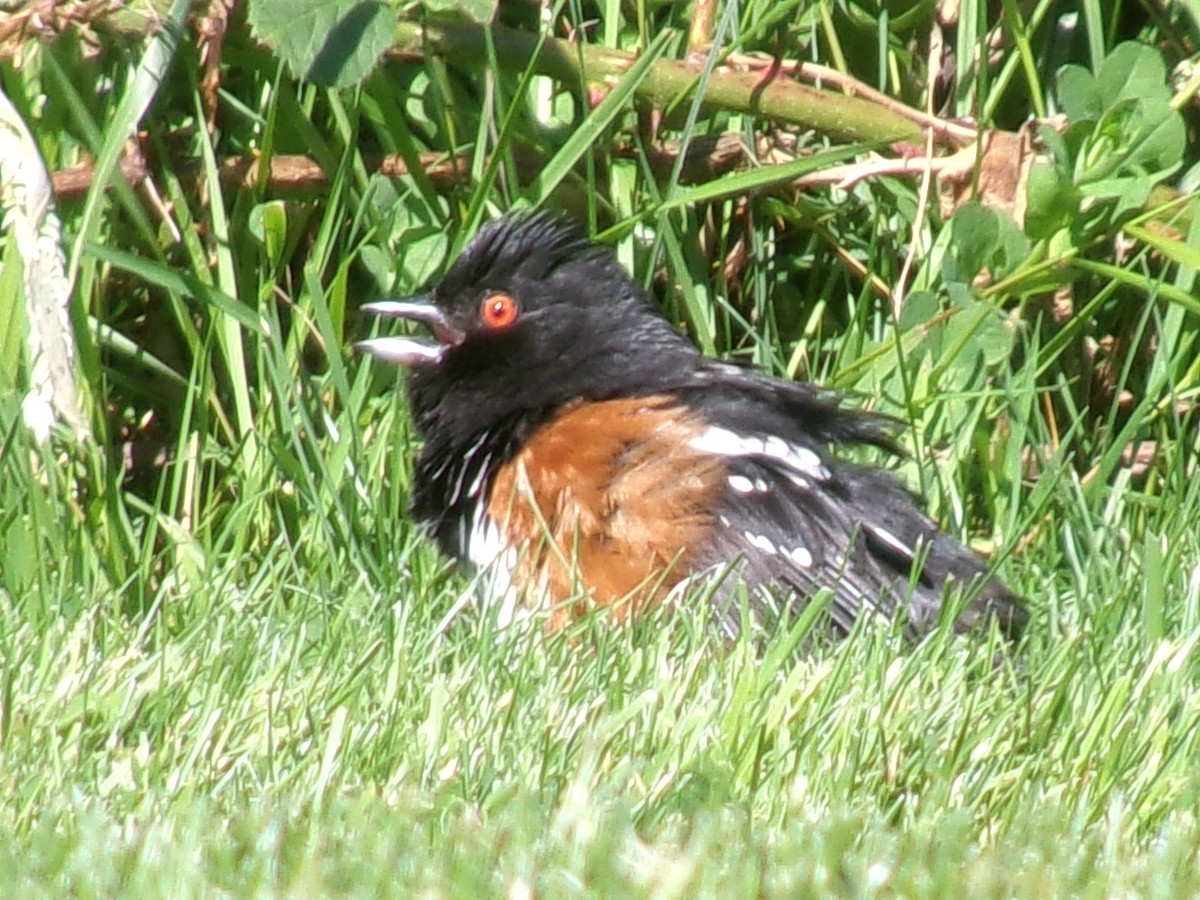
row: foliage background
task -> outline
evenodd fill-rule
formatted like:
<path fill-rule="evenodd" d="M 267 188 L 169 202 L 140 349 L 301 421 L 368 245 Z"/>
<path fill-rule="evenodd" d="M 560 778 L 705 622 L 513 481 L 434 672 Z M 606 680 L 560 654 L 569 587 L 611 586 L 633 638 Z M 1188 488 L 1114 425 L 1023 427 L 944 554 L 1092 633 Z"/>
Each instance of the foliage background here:
<path fill-rule="evenodd" d="M 858 895 L 1184 895 L 1197 889 L 1200 559 L 1197 435 L 1196 15 L 1188 4 L 1012 2 L 958 6 L 788 2 L 391 6 L 378 3 L 192 4 L 18 6 L 0 21 L 0 81 L 54 176 L 89 441 L 36 442 L 20 423 L 28 372 L 22 256 L 7 228 L 0 242 L 0 721 L 0 861 L 14 889 L 94 894 L 283 893 Z M 445 267 L 484 218 L 538 204 L 582 218 L 704 349 L 835 386 L 912 423 L 900 471 L 945 525 L 987 553 L 1034 609 L 1032 632 L 1011 663 L 993 665 L 997 646 L 938 635 L 912 649 L 868 628 L 841 645 L 799 653 L 802 629 L 730 648 L 715 645 L 698 612 L 619 631 L 594 621 L 563 637 L 496 629 L 482 610 L 455 611 L 471 588 L 421 541 L 403 515 L 412 439 L 394 377 L 347 355 L 362 300 L 415 290 Z M 814 105 L 842 124 L 820 128 L 792 90 L 795 60 L 817 61 L 951 125 L 927 146 L 894 103 L 849 104 L 833 90 Z M 989 195 L 989 167 L 946 162 L 980 135 L 962 117 L 1030 141 L 1037 161 Z M 996 164 L 1025 158 L 1007 143 Z"/>

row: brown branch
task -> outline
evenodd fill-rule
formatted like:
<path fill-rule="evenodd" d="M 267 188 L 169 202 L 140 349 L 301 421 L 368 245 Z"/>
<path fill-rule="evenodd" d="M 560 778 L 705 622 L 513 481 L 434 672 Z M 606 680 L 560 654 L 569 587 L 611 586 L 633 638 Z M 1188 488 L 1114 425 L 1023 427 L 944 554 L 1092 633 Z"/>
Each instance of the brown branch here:
<path fill-rule="evenodd" d="M 136 5 L 116 0 L 41 0 L 37 2 L 18 3 L 13 10 L 0 12 L 0 60 L 14 59 L 20 61 L 29 41 L 51 41 L 66 33 L 74 34 L 83 46 L 94 52 L 100 42 L 99 25 L 106 34 L 142 35 L 158 27 L 165 16 L 171 0 L 144 0 Z"/>
<path fill-rule="evenodd" d="M 713 72 L 705 87 L 704 107 L 752 114 L 812 129 L 839 139 L 876 143 L 922 143 L 924 129 L 907 117 L 864 98 L 818 89 L 782 78 L 764 81 L 758 73 L 722 66 Z M 572 85 L 609 82 L 623 77 L 636 61 L 635 55 L 594 45 L 582 45 L 499 26 L 489 27 L 465 24 L 420 25 L 403 20 L 397 24 L 394 54 L 411 57 L 429 52 L 466 65 L 478 65 L 480 60 L 489 58 L 488 45 L 490 40 L 500 66 L 519 72 L 531 66 L 534 71 Z M 695 91 L 701 68 L 686 61 L 663 59 L 656 62 L 636 90 L 637 96 L 661 108 Z"/>
<path fill-rule="evenodd" d="M 703 51 L 711 45 L 716 18 L 716 0 L 694 0 L 688 38 L 688 48 L 689 54 Z"/>
<path fill-rule="evenodd" d="M 198 19 L 196 28 L 198 33 L 201 63 L 203 70 L 200 86 L 200 92 L 205 118 L 206 131 L 210 136 L 215 133 L 218 104 L 218 94 L 221 81 L 221 65 L 225 38 L 227 33 L 234 0 L 210 0 L 206 14 Z"/>
<path fill-rule="evenodd" d="M 783 60 L 779 62 L 781 68 L 800 78 L 822 85 L 831 85 L 851 95 L 871 101 L 922 128 L 932 131 L 937 141 L 957 146 L 963 146 L 971 143 L 977 139 L 978 129 L 961 123 L 941 118 L 908 106 L 877 90 L 848 74 L 824 65 L 796 60 Z M 749 67 L 767 67 L 773 62 L 770 58 L 738 54 L 730 57 L 730 62 L 745 64 Z"/>
<path fill-rule="evenodd" d="M 276 155 L 271 159 L 265 182 L 267 191 L 273 193 L 305 193 L 327 187 L 331 180 L 316 161 L 304 155 Z M 420 156 L 423 170 L 437 188 L 443 190 L 469 179 L 469 156 L 449 157 L 445 154 L 430 152 Z M 90 189 L 95 177 L 94 163 L 88 161 L 52 174 L 53 191 L 60 201 L 78 199 Z M 219 164 L 219 177 L 224 186 L 248 190 L 257 189 L 262 161 L 256 156 L 228 158 Z M 148 175 L 147 163 L 140 153 L 126 153 L 118 162 L 120 174 L 132 185 L 140 184 Z M 398 177 L 408 173 L 408 168 L 401 156 L 389 154 L 365 160 L 369 169 L 389 177 Z M 181 176 L 185 182 L 195 184 L 202 175 L 202 167 L 197 160 L 182 167 Z"/>
<path fill-rule="evenodd" d="M 740 134 L 725 134 L 713 136 L 704 136 L 688 145 L 681 177 L 682 183 L 698 183 L 712 180 L 748 162 L 751 153 Z M 270 194 L 303 194 L 324 190 L 331 181 L 317 161 L 307 156 L 281 154 L 273 157 L 264 179 L 266 192 Z M 420 154 L 421 168 L 437 190 L 443 191 L 470 180 L 471 154 L 452 156 L 437 151 Z M 262 159 L 254 156 L 228 158 L 219 162 L 219 177 L 224 187 L 255 191 L 260 184 Z M 59 202 L 82 198 L 91 187 L 95 177 L 94 163 L 89 161 L 52 173 L 52 187 Z M 150 168 L 138 145 L 132 142 L 118 162 L 118 172 L 134 187 L 148 181 Z M 395 153 L 364 158 L 368 171 L 393 178 L 409 174 L 409 169 L 404 159 Z M 650 148 L 650 166 L 661 178 L 667 178 L 681 149 L 677 142 L 664 142 L 662 146 Z M 531 178 L 544 166 L 544 159 L 531 151 L 518 148 L 515 153 L 517 166 Z M 203 168 L 197 160 L 181 165 L 180 176 L 185 183 L 195 185 L 203 175 Z M 613 151 L 616 156 L 628 156 L 635 152 L 633 148 L 618 146 Z"/>

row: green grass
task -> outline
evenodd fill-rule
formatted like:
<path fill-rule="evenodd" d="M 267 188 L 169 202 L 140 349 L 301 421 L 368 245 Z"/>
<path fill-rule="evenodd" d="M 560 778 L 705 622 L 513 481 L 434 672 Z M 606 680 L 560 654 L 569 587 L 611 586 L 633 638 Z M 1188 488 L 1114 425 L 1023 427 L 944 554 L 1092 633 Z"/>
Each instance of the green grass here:
<path fill-rule="evenodd" d="M 217 135 L 204 131 L 195 36 L 185 37 L 170 68 L 135 39 L 106 35 L 94 60 L 70 39 L 32 48 L 21 69 L 0 62 L 0 84 L 27 118 L 51 167 L 114 159 L 140 109 L 159 205 L 124 187 L 60 205 L 76 279 L 76 331 L 96 443 L 36 445 L 20 425 L 20 384 L 0 385 L 0 894 L 93 896 L 791 896 L 1178 897 L 1200 893 L 1200 489 L 1196 411 L 1200 324 L 1192 305 L 1200 227 L 1189 221 L 1113 255 L 1121 216 L 1099 202 L 1075 223 L 1074 245 L 1038 238 L 1010 267 L 968 226 L 918 218 L 916 182 L 877 178 L 843 193 L 795 192 L 751 168 L 722 188 L 653 180 L 644 160 L 608 153 L 614 135 L 644 150 L 627 84 L 594 109 L 528 99 L 536 77 L 394 60 L 356 91 L 333 93 L 295 82 L 238 28 L 227 40 Z M 473 588 L 418 535 L 404 514 L 415 444 L 394 375 L 348 354 L 360 301 L 418 289 L 450 261 L 481 218 L 543 197 L 610 234 L 616 254 L 703 347 L 836 386 L 911 423 L 899 472 L 950 530 L 995 554 L 1001 575 L 1031 603 L 1029 636 L 1009 655 L 994 638 L 935 634 L 914 647 L 870 626 L 837 645 L 808 640 L 803 624 L 727 647 L 706 628 L 702 597 L 627 629 L 592 620 L 550 637 L 537 624 L 498 631 L 486 609 L 459 603 Z M 996 73 L 960 72 L 954 111 L 984 110 L 1010 127 L 1035 107 L 1051 106 L 1055 67 L 1110 51 L 1120 38 L 1186 46 L 1192 27 L 1149 18 L 1135 34 L 1087 33 L 1070 49 L 1050 39 L 1070 7 L 1050 2 L 1027 24 L 1006 4 L 1021 41 Z M 904 31 L 799 5 L 779 33 L 762 2 L 742 4 L 743 48 L 805 55 L 806 40 L 901 97 L 926 81 Z M 321 161 L 328 181 L 296 193 L 270 187 L 199 189 L 197 175 L 249 153 L 305 153 Z M 608 2 L 593 39 L 678 56 L 687 16 L 685 5 L 639 7 L 635 16 Z M 435 185 L 424 171 L 388 181 L 367 166 L 374 152 L 464 151 L 474 177 L 456 186 Z M 854 259 L 891 286 L 915 232 L 927 238 L 900 321 L 845 261 Z M 682 104 L 666 135 L 763 134 L 764 122 Z M 954 268 L 986 250 L 998 272 L 990 285 Z M 1055 320 L 1046 294 L 1068 280 L 1073 315 Z M 988 10 L 967 2 L 958 39 L 966 42 Z M 1150 467 L 1136 472 L 1122 455 L 1153 441 Z M 535 180 L 516 150 L 541 153 Z M 479 122 L 480 97 L 494 104 L 495 122 Z M 0 305 L 13 302 L 14 283 L 0 277 Z"/>
<path fill-rule="evenodd" d="M 523 885 L 539 894 L 652 892 L 659 896 L 746 894 L 959 895 L 965 884 L 984 896 L 1112 895 L 1184 896 L 1200 889 L 1196 858 L 1200 697 L 1195 690 L 1200 582 L 1185 570 L 1167 583 L 1190 607 L 1190 622 L 1171 616 L 1166 637 L 1148 640 L 1126 554 L 1090 554 L 1081 571 L 1039 594 L 1030 578 L 1017 584 L 1073 621 L 1057 626 L 1044 610 L 1016 662 L 995 665 L 996 643 L 936 636 L 912 649 L 871 628 L 838 645 L 796 653 L 801 634 L 777 634 L 762 647 L 715 645 L 697 612 L 618 631 L 599 621 L 548 639 L 537 627 L 496 632 L 485 617 L 465 614 L 438 630 L 459 589 L 418 547 L 387 585 L 333 587 L 320 572 L 163 591 L 153 615 L 129 617 L 112 592 L 75 617 L 5 615 L 4 866 L 13 885 L 55 893 L 354 892 L 512 893 Z M 1096 609 L 1080 609 L 1076 589 L 1086 581 L 1127 585 Z M 1100 516 L 1077 508 L 1063 525 L 1064 535 L 1101 527 Z M 260 559 L 265 569 L 293 565 L 293 548 Z M 1195 538 L 1175 551 L 1195 569 Z"/>

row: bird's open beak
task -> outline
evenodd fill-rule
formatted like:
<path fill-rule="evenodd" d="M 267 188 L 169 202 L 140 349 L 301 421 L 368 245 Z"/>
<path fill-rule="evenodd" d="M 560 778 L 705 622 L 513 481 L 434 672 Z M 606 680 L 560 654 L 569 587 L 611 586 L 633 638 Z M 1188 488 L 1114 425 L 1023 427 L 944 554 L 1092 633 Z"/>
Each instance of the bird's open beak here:
<path fill-rule="evenodd" d="M 432 302 L 427 294 L 398 301 L 382 301 L 366 304 L 361 307 L 361 312 L 393 318 L 404 318 L 427 325 L 433 332 L 434 340 L 416 337 L 400 336 L 379 337 L 357 342 L 354 346 L 357 351 L 367 353 L 381 360 L 409 367 L 433 365 L 439 363 L 446 349 L 459 343 L 463 337 L 463 332 L 451 322 L 443 310 Z"/>

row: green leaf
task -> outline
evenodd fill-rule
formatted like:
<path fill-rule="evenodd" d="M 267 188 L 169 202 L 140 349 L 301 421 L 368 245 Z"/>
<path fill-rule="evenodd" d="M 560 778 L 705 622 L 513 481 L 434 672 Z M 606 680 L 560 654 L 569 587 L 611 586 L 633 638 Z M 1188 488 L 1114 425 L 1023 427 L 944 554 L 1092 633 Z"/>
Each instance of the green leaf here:
<path fill-rule="evenodd" d="M 1073 122 L 1097 120 L 1123 100 L 1169 102 L 1171 94 L 1166 82 L 1166 71 L 1160 54 L 1154 48 L 1128 41 L 1118 46 L 1102 63 L 1096 76 L 1079 65 L 1066 65 L 1058 71 L 1057 88 L 1059 104 L 1064 114 Z"/>
<path fill-rule="evenodd" d="M 267 260 L 272 268 L 277 267 L 281 261 L 283 252 L 287 242 L 287 216 L 285 204 L 279 199 L 255 206 L 250 213 L 248 223 L 249 231 L 264 247 Z"/>
<path fill-rule="evenodd" d="M 917 291 L 910 294 L 905 300 L 897 326 L 902 333 L 925 324 L 940 312 L 940 305 L 936 294 L 930 291 Z"/>
<path fill-rule="evenodd" d="M 1171 93 L 1166 83 L 1166 70 L 1160 53 L 1152 47 L 1132 42 L 1125 42 L 1116 47 L 1102 63 L 1096 78 L 1096 87 L 1101 98 L 1105 98 L 1110 105 L 1122 99 L 1170 101 Z"/>
<path fill-rule="evenodd" d="M 1006 362 L 1011 354 L 1014 341 L 1014 332 L 1000 311 L 994 308 L 988 308 L 985 313 L 981 313 L 978 323 L 973 335 L 973 347 L 980 355 L 986 367 L 994 368 Z"/>
<path fill-rule="evenodd" d="M 449 249 L 449 240 L 443 228 L 433 227 L 420 234 L 414 234 L 411 240 L 405 243 L 401 261 L 401 265 L 409 283 L 417 285 L 425 284 L 436 274 L 443 264 Z"/>
<path fill-rule="evenodd" d="M 1089 194 L 1118 200 L 1122 211 L 1138 204 L 1125 192 L 1125 179 L 1135 175 L 1139 194 L 1177 169 L 1185 150 L 1187 138 L 1183 117 L 1171 106 L 1171 92 L 1166 82 L 1166 70 L 1160 54 L 1151 47 L 1129 43 L 1119 45 L 1101 65 L 1096 79 L 1078 68 L 1066 67 L 1059 73 L 1060 102 L 1073 123 L 1070 133 L 1054 151 L 1062 163 L 1061 149 L 1074 145 L 1076 181 L 1080 186 L 1089 185 Z"/>
<path fill-rule="evenodd" d="M 395 259 L 391 254 L 379 247 L 373 245 L 369 245 L 362 248 L 360 255 L 360 261 L 366 269 L 375 285 L 373 290 L 381 296 L 391 292 L 395 279 L 396 268 Z"/>
<path fill-rule="evenodd" d="M 422 5 L 429 11 L 433 13 L 450 13 L 459 15 L 480 24 L 490 23 L 494 15 L 496 4 L 493 0 L 426 0 Z"/>
<path fill-rule="evenodd" d="M 1007 360 L 1011 354 L 1013 343 L 1013 333 L 1000 310 L 988 302 L 978 300 L 972 296 L 966 284 L 947 284 L 947 295 L 951 302 L 951 314 L 932 328 L 921 346 L 923 351 L 929 353 L 935 364 L 935 373 L 941 376 L 948 375 L 956 388 L 961 389 L 976 382 L 986 369 L 994 368 Z"/>
<path fill-rule="evenodd" d="M 959 207 L 951 223 L 951 245 L 944 264 L 944 275 L 947 281 L 968 283 L 986 267 L 995 279 L 1006 277 L 1027 259 L 1031 250 L 1029 240 L 1017 227 L 1009 216 L 972 201 Z"/>
<path fill-rule="evenodd" d="M 1135 108 L 1128 124 L 1130 153 L 1126 164 L 1143 166 L 1154 172 L 1165 170 L 1173 171 L 1183 158 L 1187 140 L 1186 129 L 1182 116 L 1165 101 L 1157 99 L 1142 101 Z"/>
<path fill-rule="evenodd" d="M 421 71 L 414 75 L 401 96 L 404 114 L 411 120 L 411 127 L 424 130 L 431 135 L 440 135 L 442 124 L 435 113 L 437 89 L 433 85 L 428 73 Z"/>
<path fill-rule="evenodd" d="M 385 3 L 374 0 L 252 0 L 249 6 L 248 19 L 255 35 L 274 49 L 293 73 L 302 78 L 324 87 L 345 88 L 359 83 L 369 74 L 385 51 L 392 45 L 395 15 Z"/>
<path fill-rule="evenodd" d="M 1006 214 L 996 211 L 998 226 L 998 240 L 988 264 L 993 277 L 998 280 L 1009 276 L 1021 266 L 1029 257 L 1031 250 L 1030 240 L 1017 226 L 1011 217 Z"/>
<path fill-rule="evenodd" d="M 394 289 L 395 272 L 401 273 L 401 288 L 407 290 L 424 286 L 441 268 L 450 249 L 450 240 L 446 233 L 445 210 L 428 208 L 423 205 L 410 202 L 395 206 L 392 215 L 392 225 L 387 237 L 387 246 L 382 250 L 391 257 L 390 268 L 393 276 L 382 286 L 388 290 Z M 386 271 L 379 259 L 373 256 L 369 259 L 363 257 L 377 279 Z"/>
<path fill-rule="evenodd" d="M 1059 105 L 1069 120 L 1073 122 L 1095 120 L 1100 118 L 1104 111 L 1104 102 L 1095 79 L 1090 72 L 1078 65 L 1068 65 L 1059 70 L 1057 81 L 1057 90 Z"/>
<path fill-rule="evenodd" d="M 945 277 L 947 281 L 970 282 L 984 267 L 988 258 L 999 241 L 999 225 L 994 212 L 974 200 L 960 206 L 955 213 L 951 223 L 951 246 L 945 262 Z"/>
<path fill-rule="evenodd" d="M 1033 240 L 1047 239 L 1061 229 L 1069 226 L 1078 212 L 1080 196 L 1068 175 L 1055 164 L 1037 164 L 1031 168 L 1027 182 L 1027 202 L 1025 220 L 1025 232 Z"/>
<path fill-rule="evenodd" d="M 1117 201 L 1135 208 L 1144 204 L 1148 198 L 1151 187 L 1150 180 L 1142 176 L 1131 175 L 1131 176 L 1111 178 L 1088 182 L 1080 186 L 1081 197 L 1109 201 Z"/>
<path fill-rule="evenodd" d="M 1063 167 L 1068 166 L 1073 156 L 1071 146 L 1077 146 L 1078 142 L 1069 142 L 1067 138 L 1071 131 L 1069 127 L 1066 134 L 1061 134 L 1053 128 L 1043 125 L 1038 128 L 1038 137 L 1053 157 L 1055 163 Z"/>

